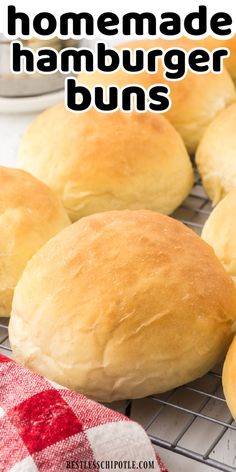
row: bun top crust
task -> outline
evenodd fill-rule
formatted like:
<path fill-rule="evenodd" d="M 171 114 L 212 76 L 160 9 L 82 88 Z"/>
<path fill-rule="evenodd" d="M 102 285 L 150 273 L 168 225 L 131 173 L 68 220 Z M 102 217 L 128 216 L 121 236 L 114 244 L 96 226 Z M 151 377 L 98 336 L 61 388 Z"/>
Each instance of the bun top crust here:
<path fill-rule="evenodd" d="M 47 183 L 60 197 L 73 222 L 82 216 L 103 211 L 129 208 L 134 209 L 147 208 L 170 214 L 183 201 L 190 191 L 193 183 L 193 173 L 191 163 L 183 143 L 177 132 L 163 116 L 150 113 L 124 113 L 120 111 L 109 114 L 101 113 L 93 109 L 81 114 L 71 113 L 61 104 L 38 116 L 29 128 L 23 139 L 20 150 L 20 166 Z"/>
<path fill-rule="evenodd" d="M 102 401 L 139 397 L 168 390 L 200 376 L 213 366 L 225 350 L 231 337 L 231 326 L 236 317 L 236 292 L 233 284 L 209 246 L 188 228 L 171 218 L 149 211 L 127 211 L 120 212 L 107 212 L 83 218 L 47 243 L 29 263 L 16 289 L 10 326 L 10 339 L 14 353 L 18 360 L 62 384 Z"/>

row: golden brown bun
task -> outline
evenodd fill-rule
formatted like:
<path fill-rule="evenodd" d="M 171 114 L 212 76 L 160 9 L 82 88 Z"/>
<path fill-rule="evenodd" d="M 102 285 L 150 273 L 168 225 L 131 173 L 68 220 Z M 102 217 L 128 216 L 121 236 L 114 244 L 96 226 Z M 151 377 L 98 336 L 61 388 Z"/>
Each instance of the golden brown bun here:
<path fill-rule="evenodd" d="M 236 187 L 236 134 L 235 130 L 236 116 L 236 103 L 221 112 L 208 127 L 200 143 L 196 156 L 196 162 L 203 181 L 204 188 L 215 206 L 230 190 Z"/>
<path fill-rule="evenodd" d="M 58 199 L 46 185 L 42 183 L 26 172 L 14 169 L 0 167 L 0 316 L 9 316 L 11 311 L 11 306 L 14 288 L 22 273 L 28 261 L 37 250 L 47 241 L 59 231 L 69 224 L 69 220 L 63 207 Z"/>
<path fill-rule="evenodd" d="M 81 114 L 71 113 L 61 104 L 40 115 L 29 128 L 21 143 L 19 167 L 26 169 L 46 183 L 60 196 L 67 211 L 73 221 L 93 213 L 111 210 L 148 208 L 168 214 L 178 207 L 191 190 L 193 179 L 192 167 L 182 140 L 176 131 L 163 116 L 150 113 L 123 113 L 119 111 L 109 114 L 104 114 L 93 109 Z"/>
<path fill-rule="evenodd" d="M 201 75 L 188 72 L 185 78 L 179 81 L 171 81 L 163 78 L 163 71 L 161 70 L 156 74 L 149 74 L 145 72 L 134 74 L 130 74 L 120 69 L 118 71 L 111 74 L 96 73 L 92 74 L 81 73 L 79 78 L 82 83 L 90 87 L 98 84 L 106 86 L 113 84 L 123 87 L 131 83 L 141 85 L 147 89 L 156 83 L 166 83 L 171 89 L 170 97 L 172 101 L 172 105 L 170 109 L 165 115 L 181 135 L 190 153 L 194 153 L 205 129 L 219 111 L 236 100 L 235 88 L 232 80 L 229 74 L 226 70 L 221 74 L 216 74 L 210 73 Z M 146 50 L 156 47 L 161 47 L 165 49 L 177 46 L 188 50 L 197 46 L 198 41 L 191 41 L 190 39 L 182 38 L 176 41 L 164 40 L 144 40 L 134 41 L 120 45 L 116 48 L 128 47 L 132 49 L 141 47 Z M 215 43 L 209 40 L 202 46 L 212 49 Z"/>
<path fill-rule="evenodd" d="M 63 231 L 44 246 L 30 261 L 15 291 L 10 329 L 10 341 L 16 358 L 24 364 L 61 384 L 101 401 L 140 397 L 169 390 L 205 374 L 225 352 L 231 339 L 231 327 L 236 318 L 236 291 L 233 283 L 208 245 L 181 223 L 169 217 L 145 210 L 127 211 L 107 212 L 86 217 Z"/>
<path fill-rule="evenodd" d="M 235 420 L 236 418 L 236 336 L 235 336 L 231 345 L 229 349 L 224 363 L 223 372 L 223 388 L 225 397 L 229 408 Z"/>
<path fill-rule="evenodd" d="M 234 189 L 217 205 L 206 222 L 203 229 L 202 237 L 208 244 L 212 246 L 218 258 L 222 263 L 228 273 L 233 279 L 236 285 L 236 189 Z"/>

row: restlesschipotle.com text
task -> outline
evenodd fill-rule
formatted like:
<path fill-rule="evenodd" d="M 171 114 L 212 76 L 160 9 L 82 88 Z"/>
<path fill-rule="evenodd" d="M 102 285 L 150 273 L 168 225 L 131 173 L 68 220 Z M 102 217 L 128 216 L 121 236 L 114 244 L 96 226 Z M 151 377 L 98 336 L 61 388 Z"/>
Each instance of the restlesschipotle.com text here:
<path fill-rule="evenodd" d="M 146 470 L 155 469 L 155 462 L 150 460 L 151 461 L 141 461 L 125 460 L 121 461 L 117 460 L 113 461 L 109 460 L 109 461 L 104 460 L 100 461 L 92 460 L 94 461 L 66 461 L 66 469 L 87 470 L 131 470 L 129 469 L 138 470 Z"/>

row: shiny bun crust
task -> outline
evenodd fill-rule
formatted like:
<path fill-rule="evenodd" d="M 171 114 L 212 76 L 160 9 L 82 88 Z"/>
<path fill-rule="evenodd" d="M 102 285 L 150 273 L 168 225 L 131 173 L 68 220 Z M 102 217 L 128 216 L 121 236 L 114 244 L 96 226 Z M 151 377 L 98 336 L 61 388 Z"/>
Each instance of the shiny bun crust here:
<path fill-rule="evenodd" d="M 196 162 L 201 175 L 204 187 L 214 206 L 231 190 L 236 187 L 236 156 L 235 152 L 236 146 L 236 135 L 235 131 L 236 115 L 236 104 L 234 104 L 221 112 L 217 116 L 207 129 L 200 143 L 196 156 Z"/>
<path fill-rule="evenodd" d="M 69 224 L 69 219 L 62 205 L 58 199 L 48 187 L 24 171 L 0 167 L 0 316 L 10 316 L 12 298 L 15 286 L 24 269 L 27 262 L 32 256 L 45 242 L 59 231 Z"/>
<path fill-rule="evenodd" d="M 73 221 L 93 213 L 112 210 L 148 208 L 168 214 L 178 207 L 191 190 L 193 179 L 192 167 L 184 145 L 178 133 L 162 115 L 148 114 L 115 112 L 107 115 L 92 109 L 81 114 L 72 113 L 61 104 L 40 115 L 29 128 L 21 144 L 19 165 L 46 183 L 60 196 L 69 215 Z"/>
<path fill-rule="evenodd" d="M 10 341 L 15 357 L 22 363 L 61 384 L 101 401 L 110 401 L 127 398 L 136 398 L 169 390 L 203 375 L 216 363 L 226 350 L 231 339 L 231 327 L 236 318 L 236 292 L 233 283 L 208 245 L 181 223 L 169 217 L 150 211 L 105 212 L 84 218 L 67 228 L 49 242 L 32 258 L 16 288 L 10 325 Z"/>
<path fill-rule="evenodd" d="M 202 238 L 210 245 L 212 246 L 218 259 L 221 261 L 225 269 L 233 279 L 236 286 L 236 187 L 217 205 L 209 217 L 204 226 L 202 234 Z"/>
<path fill-rule="evenodd" d="M 229 349 L 224 363 L 223 372 L 223 379 L 222 377 L 224 394 L 229 408 L 235 420 L 236 420 L 236 336 L 235 336 L 231 345 Z"/>
<path fill-rule="evenodd" d="M 206 128 L 218 112 L 235 101 L 236 97 L 235 87 L 229 74 L 226 69 L 222 74 L 209 73 L 201 75 L 189 72 L 187 73 L 186 77 L 178 81 L 169 81 L 163 77 L 163 71 L 160 67 L 158 74 L 150 74 L 143 72 L 131 75 L 121 69 L 116 72 L 109 74 L 98 73 L 90 74 L 82 73 L 79 77 L 81 83 L 90 87 L 98 84 L 106 86 L 113 84 L 123 87 L 131 83 L 141 85 L 147 89 L 156 83 L 166 83 L 171 89 L 170 96 L 172 103 L 171 108 L 165 114 L 165 115 L 181 135 L 189 152 L 194 153 Z M 117 46 L 118 50 L 125 46 L 131 49 L 140 48 L 146 50 L 160 47 L 165 49 L 177 46 L 189 50 L 198 46 L 198 41 L 191 40 L 186 38 L 181 38 L 178 40 L 142 40 L 129 42 Z M 203 42 L 202 46 L 211 49 L 219 45 L 212 38 L 208 38 Z"/>

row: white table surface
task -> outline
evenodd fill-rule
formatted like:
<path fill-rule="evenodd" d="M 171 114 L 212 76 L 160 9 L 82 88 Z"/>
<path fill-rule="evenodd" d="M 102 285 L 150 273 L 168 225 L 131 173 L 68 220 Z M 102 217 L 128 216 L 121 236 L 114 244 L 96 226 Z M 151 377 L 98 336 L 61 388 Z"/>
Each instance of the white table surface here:
<path fill-rule="evenodd" d="M 0 109 L 0 165 L 9 166 L 13 167 L 17 165 L 17 158 L 19 142 L 24 131 L 27 126 L 36 114 L 35 113 L 29 114 L 3 114 Z M 188 459 L 182 456 L 158 447 L 157 449 L 165 464 L 168 468 L 170 472 L 211 472 L 216 471 L 216 469 Z M 200 430 L 198 434 L 201 434 Z"/>

